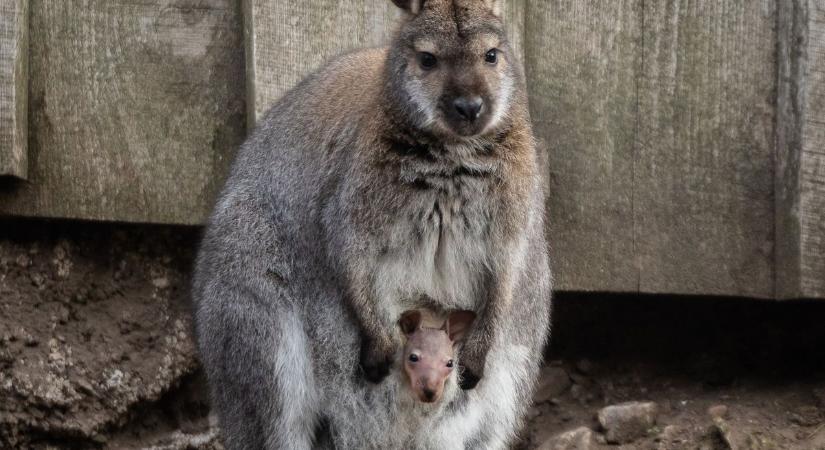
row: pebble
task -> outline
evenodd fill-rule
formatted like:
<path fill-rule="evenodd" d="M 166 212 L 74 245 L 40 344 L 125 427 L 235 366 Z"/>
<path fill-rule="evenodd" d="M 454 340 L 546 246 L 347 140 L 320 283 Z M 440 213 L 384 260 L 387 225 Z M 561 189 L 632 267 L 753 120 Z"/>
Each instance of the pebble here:
<path fill-rule="evenodd" d="M 594 364 L 589 359 L 583 359 L 576 362 L 575 365 L 576 370 L 585 375 L 591 374 L 594 368 Z"/>
<path fill-rule="evenodd" d="M 727 418 L 728 414 L 728 407 L 723 404 L 718 404 L 708 408 L 707 412 L 712 419 L 718 417 L 723 418 Z"/>
<path fill-rule="evenodd" d="M 588 427 L 581 427 L 560 434 L 550 438 L 539 446 L 537 450 L 590 450 L 595 448 L 593 433 Z"/>
<path fill-rule="evenodd" d="M 816 401 L 819 407 L 825 409 L 825 387 L 821 388 L 814 389 L 813 394 Z"/>
<path fill-rule="evenodd" d="M 161 289 L 165 289 L 169 287 L 170 283 L 168 278 L 164 277 L 161 277 L 157 278 L 153 278 L 152 283 L 156 288 Z"/>
<path fill-rule="evenodd" d="M 543 369 L 541 373 L 539 386 L 534 397 L 534 402 L 539 403 L 548 402 L 567 391 L 571 387 L 572 383 L 567 373 L 563 368 L 550 366 Z"/>
<path fill-rule="evenodd" d="M 655 426 L 658 413 L 658 408 L 656 404 L 651 402 L 629 402 L 610 406 L 600 409 L 597 415 L 599 423 L 604 430 L 607 442 L 613 444 L 623 444 L 632 442 L 646 435 L 650 429 Z"/>

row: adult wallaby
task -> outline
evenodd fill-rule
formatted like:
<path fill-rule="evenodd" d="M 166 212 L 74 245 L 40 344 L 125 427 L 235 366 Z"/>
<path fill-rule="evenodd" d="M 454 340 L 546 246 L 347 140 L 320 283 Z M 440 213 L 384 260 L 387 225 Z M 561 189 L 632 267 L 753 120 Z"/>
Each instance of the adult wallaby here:
<path fill-rule="evenodd" d="M 198 258 L 194 284 L 198 344 L 228 448 L 306 448 L 321 444 L 347 448 L 502 448 L 512 440 L 529 402 L 549 324 L 550 280 L 544 231 L 544 205 L 540 161 L 535 148 L 522 75 L 503 28 L 499 0 L 392 0 L 406 12 L 390 47 L 345 54 L 307 78 L 272 107 L 241 149 L 209 223 Z M 397 419 L 404 411 L 395 394 L 394 377 L 385 378 L 397 356 L 401 338 L 394 323 L 403 311 L 419 308 L 435 310 L 471 310 L 479 314 L 459 353 L 464 388 L 437 414 L 429 416 L 425 435 L 411 430 L 415 423 Z"/>

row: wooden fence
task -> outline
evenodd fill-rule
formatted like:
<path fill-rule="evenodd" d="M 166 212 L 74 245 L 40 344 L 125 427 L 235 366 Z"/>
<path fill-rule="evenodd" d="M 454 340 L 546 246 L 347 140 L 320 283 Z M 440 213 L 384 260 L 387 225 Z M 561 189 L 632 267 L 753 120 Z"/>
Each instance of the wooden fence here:
<path fill-rule="evenodd" d="M 525 66 L 535 130 L 549 156 L 551 242 L 557 288 L 565 290 L 728 295 L 770 298 L 825 297 L 825 2 L 813 0 L 509 0 L 505 11 L 511 38 Z M 310 71 L 340 51 L 385 43 L 399 14 L 388 0 L 59 0 L 0 0 L 0 174 L 0 214 L 174 224 L 202 224 L 234 153 L 255 118 Z"/>

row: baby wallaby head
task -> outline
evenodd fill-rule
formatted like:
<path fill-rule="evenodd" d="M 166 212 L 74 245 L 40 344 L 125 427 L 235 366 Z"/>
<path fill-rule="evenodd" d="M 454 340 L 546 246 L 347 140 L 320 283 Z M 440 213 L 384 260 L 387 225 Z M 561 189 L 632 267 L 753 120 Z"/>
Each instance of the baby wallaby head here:
<path fill-rule="evenodd" d="M 406 11 L 406 16 L 391 47 L 388 63 L 388 72 L 391 99 L 413 125 L 449 142 L 456 142 L 496 132 L 507 119 L 518 83 L 517 62 L 508 42 L 501 18 L 501 0 L 392 0 L 395 4 Z"/>
<path fill-rule="evenodd" d="M 402 356 L 404 374 L 413 392 L 420 401 L 428 403 L 435 402 L 441 399 L 446 382 L 450 377 L 457 364 L 455 351 L 457 345 L 465 335 L 475 318 L 475 313 L 468 311 L 458 311 L 452 312 L 440 328 L 430 328 L 422 326 L 422 312 L 415 310 L 411 310 L 402 314 L 399 324 L 406 338 Z"/>

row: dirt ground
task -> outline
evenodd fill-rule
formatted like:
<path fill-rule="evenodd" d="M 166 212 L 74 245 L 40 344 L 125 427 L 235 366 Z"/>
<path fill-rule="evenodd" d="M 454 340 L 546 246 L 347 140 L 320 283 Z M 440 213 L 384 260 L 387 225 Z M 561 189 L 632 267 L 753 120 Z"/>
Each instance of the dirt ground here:
<path fill-rule="evenodd" d="M 537 448 L 559 434 L 585 426 L 593 431 L 592 445 L 549 447 L 563 449 L 598 448 L 645 449 L 801 449 L 820 450 L 825 447 L 825 305 L 802 302 L 779 303 L 737 299 L 709 299 L 682 297 L 576 295 L 561 295 L 556 304 L 554 323 L 556 333 L 543 374 L 544 385 L 537 395 L 521 448 Z M 654 402 L 658 408 L 657 421 L 640 438 L 620 446 L 605 444 L 605 433 L 595 417 L 601 408 L 627 402 Z"/>
<path fill-rule="evenodd" d="M 220 449 L 218 431 L 210 419 L 205 384 L 194 353 L 188 295 L 188 277 L 199 230 L 191 228 L 1 220 L 0 251 L 0 448 L 94 448 Z M 825 302 L 771 302 L 743 299 L 560 293 L 554 303 L 553 334 L 542 381 L 518 448 L 571 449 L 825 449 Z M 603 407 L 629 402 L 655 402 L 655 420 L 622 445 L 607 444 L 610 434 L 595 417 Z"/>
<path fill-rule="evenodd" d="M 796 302 L 782 304 L 736 299 L 709 299 L 674 297 L 561 294 L 555 304 L 553 343 L 548 350 L 540 384 L 528 422 L 516 449 L 578 450 L 597 449 L 645 450 L 696 449 L 709 450 L 770 449 L 825 450 L 825 305 Z M 177 391 L 163 400 L 165 413 L 152 415 L 146 424 L 134 424 L 109 443 L 116 448 L 137 448 L 150 442 L 173 448 L 219 448 L 209 431 L 208 408 L 201 403 L 204 381 L 196 374 L 183 384 L 190 387 L 183 395 Z M 630 443 L 609 445 L 595 415 L 604 407 L 629 402 L 655 402 L 658 412 L 656 423 Z M 554 437 L 585 427 L 593 432 L 589 445 L 561 444 Z M 168 437 L 180 422 L 192 446 L 181 446 L 180 434 Z M 160 424 L 162 432 L 146 433 Z"/>

